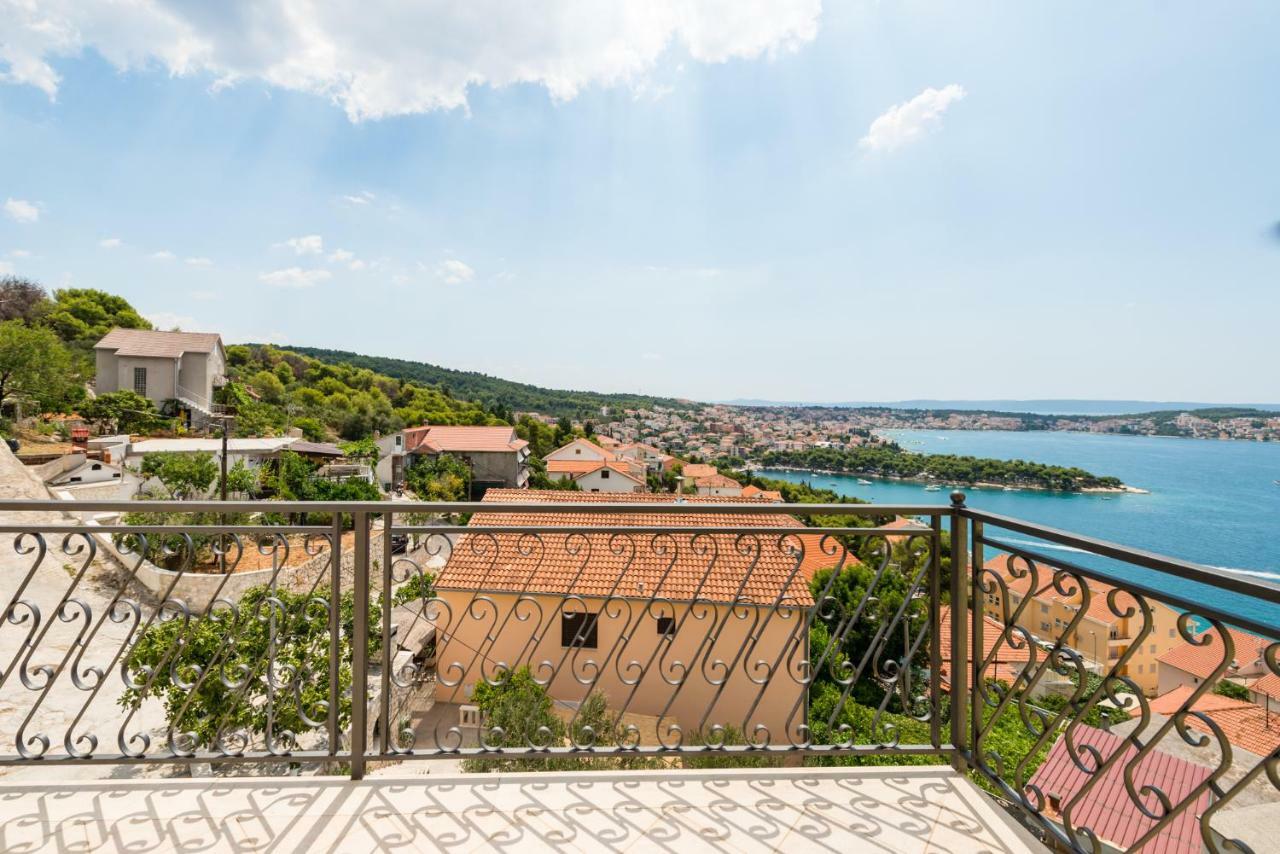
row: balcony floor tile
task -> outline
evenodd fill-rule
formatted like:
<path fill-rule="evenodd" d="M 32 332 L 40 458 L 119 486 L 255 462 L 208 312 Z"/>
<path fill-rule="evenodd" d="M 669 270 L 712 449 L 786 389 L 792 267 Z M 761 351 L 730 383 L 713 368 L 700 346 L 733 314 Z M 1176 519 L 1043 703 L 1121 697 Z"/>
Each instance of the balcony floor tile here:
<path fill-rule="evenodd" d="M 996 852 L 1000 854 L 1044 850 L 969 782 L 944 767 L 708 770 L 704 771 L 395 776 L 396 766 L 360 783 L 336 778 L 239 778 L 0 783 L 0 848 L 7 852 L 66 851 L 263 851 L 350 852 L 381 851 L 583 851 L 765 851 Z"/>

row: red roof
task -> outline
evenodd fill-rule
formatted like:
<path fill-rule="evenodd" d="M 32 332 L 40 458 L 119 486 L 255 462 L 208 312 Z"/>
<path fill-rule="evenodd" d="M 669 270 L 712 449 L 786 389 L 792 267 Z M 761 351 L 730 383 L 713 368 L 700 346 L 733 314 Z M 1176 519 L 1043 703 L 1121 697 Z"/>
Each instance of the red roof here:
<path fill-rule="evenodd" d="M 1173 667 L 1203 679 L 1210 678 L 1223 661 L 1224 655 L 1221 638 L 1216 630 L 1210 630 L 1198 636 L 1197 640 L 1208 641 L 1202 645 L 1185 642 L 1168 650 L 1157 659 L 1161 664 Z M 1227 631 L 1233 642 L 1233 659 L 1243 671 L 1253 667 L 1263 655 L 1270 642 L 1264 638 L 1229 627 Z M 1224 675 L 1233 675 L 1232 670 Z"/>
<path fill-rule="evenodd" d="M 813 603 L 808 583 L 817 569 L 856 561 L 833 541 L 805 531 L 805 526 L 792 515 L 767 511 L 756 499 L 735 500 L 722 497 L 632 493 L 611 494 L 529 490 L 489 489 L 483 502 L 511 502 L 548 504 L 637 503 L 691 505 L 686 513 L 557 512 L 555 508 L 519 513 L 475 512 L 469 524 L 475 526 L 562 527 L 573 531 L 534 537 L 513 533 L 462 535 L 437 580 L 437 588 L 598 596 L 641 597 L 662 596 L 681 601 L 697 598 L 729 603 L 737 597 L 753 603 L 771 605 L 780 597 L 802 607 Z M 690 534 L 638 534 L 632 538 L 590 528 L 685 527 L 744 528 L 743 534 Z M 751 527 L 783 527 L 797 530 L 783 542 L 803 549 L 803 555 L 788 554 L 775 535 L 761 535 L 758 549 L 749 536 Z M 761 506 L 760 513 L 726 514 L 698 507 L 732 502 Z"/>
<path fill-rule="evenodd" d="M 1089 828 L 1102 840 L 1121 849 L 1128 849 L 1158 822 L 1148 817 L 1132 802 L 1125 783 L 1125 770 L 1135 759 L 1138 750 L 1122 737 L 1081 724 L 1071 734 L 1078 756 L 1085 743 L 1097 749 L 1105 762 L 1119 750 L 1124 756 L 1075 804 L 1072 799 L 1094 776 L 1081 769 L 1070 754 L 1065 733 L 1054 745 L 1043 763 L 1028 783 L 1045 794 L 1047 817 L 1059 818 L 1058 813 L 1049 806 L 1049 797 L 1055 796 L 1064 810 L 1070 808 L 1072 825 L 1076 828 Z M 1162 790 L 1176 806 L 1213 772 L 1208 768 L 1154 749 L 1131 770 L 1136 791 L 1145 786 L 1155 786 Z M 1209 792 L 1200 792 L 1194 804 L 1181 812 L 1143 847 L 1142 851 L 1163 854 L 1198 854 L 1204 849 L 1198 820 L 1210 803 Z M 1154 796 L 1148 796 L 1144 806 L 1157 814 L 1161 808 Z M 1079 755 L 1081 764 L 1092 767 L 1092 759 L 1086 755 Z"/>
<path fill-rule="evenodd" d="M 1018 633 L 1014 633 L 1021 646 L 1014 648 L 1004 636 L 1004 627 L 998 620 L 985 616 L 982 637 L 983 663 L 990 659 L 991 663 L 984 672 L 985 677 L 1002 680 L 1012 685 L 1025 667 L 1031 656 L 1030 644 Z M 940 609 L 940 622 L 939 633 L 942 663 L 941 677 L 949 683 L 949 664 L 952 655 L 951 636 L 951 609 L 943 605 Z M 970 630 L 966 635 L 968 646 L 967 661 L 973 662 L 974 640 L 973 634 Z"/>
<path fill-rule="evenodd" d="M 1275 699 L 1280 699 L 1280 674 L 1270 673 L 1259 678 L 1249 686 L 1249 691 L 1260 693 Z"/>
<path fill-rule="evenodd" d="M 422 450 L 434 454 L 442 453 L 515 452 L 527 446 L 527 442 L 518 438 L 513 428 L 506 426 L 475 426 L 425 425 L 404 430 L 406 453 Z"/>
<path fill-rule="evenodd" d="M 1200 697 L 1188 710 L 1203 714 L 1217 725 L 1232 745 L 1260 756 L 1267 756 L 1280 747 L 1280 709 L 1267 710 L 1262 706 L 1246 700 L 1238 700 L 1210 692 Z M 1187 700 L 1197 687 L 1183 685 L 1149 702 L 1152 713 L 1170 716 L 1184 709 Z M 1185 721 L 1199 731 L 1210 733 L 1210 728 L 1196 715 L 1186 715 Z M 1140 714 L 1140 708 L 1136 707 L 1130 715 Z"/>

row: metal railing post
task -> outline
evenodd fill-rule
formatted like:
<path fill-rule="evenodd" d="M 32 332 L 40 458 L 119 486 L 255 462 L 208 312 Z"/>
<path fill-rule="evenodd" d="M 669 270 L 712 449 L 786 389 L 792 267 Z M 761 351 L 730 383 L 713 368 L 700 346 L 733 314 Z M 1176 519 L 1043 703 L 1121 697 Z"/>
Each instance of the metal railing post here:
<path fill-rule="evenodd" d="M 369 512 L 361 511 L 353 514 L 354 526 L 354 570 L 353 597 L 354 601 L 352 663 L 351 760 L 351 780 L 360 780 L 364 777 L 367 735 L 368 651 L 369 630 L 368 619 L 370 575 L 369 571 L 370 517 Z"/>
<path fill-rule="evenodd" d="M 950 602 L 951 624 L 950 701 L 951 738 L 955 751 L 952 755 L 952 766 L 959 772 L 967 772 L 969 764 L 966 757 L 969 749 L 967 719 L 969 706 L 968 663 L 969 642 L 967 628 L 968 622 L 968 519 L 963 515 L 965 495 L 957 490 L 951 494 L 951 557 Z"/>
<path fill-rule="evenodd" d="M 328 672 L 329 684 L 328 699 L 329 703 L 326 724 L 329 737 L 329 755 L 337 755 L 340 737 L 339 728 L 339 712 L 341 700 L 340 683 L 340 647 L 342 593 L 341 589 L 342 531 L 342 513 L 334 513 L 332 518 L 329 611 L 329 651 Z"/>

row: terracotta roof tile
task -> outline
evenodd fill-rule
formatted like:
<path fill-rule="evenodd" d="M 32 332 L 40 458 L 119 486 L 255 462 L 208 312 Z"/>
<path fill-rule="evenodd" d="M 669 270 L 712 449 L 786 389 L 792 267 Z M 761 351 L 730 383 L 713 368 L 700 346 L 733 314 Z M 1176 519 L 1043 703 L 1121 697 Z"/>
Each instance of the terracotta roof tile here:
<path fill-rule="evenodd" d="M 1261 693 L 1274 699 L 1280 700 L 1280 674 L 1268 673 L 1268 674 L 1255 680 L 1249 687 L 1249 691 Z"/>
<path fill-rule="evenodd" d="M 723 488 L 728 487 L 741 487 L 737 481 L 722 475 L 716 474 L 710 476 L 699 478 L 695 480 L 695 486 L 707 488 L 719 487 Z"/>
<path fill-rule="evenodd" d="M 686 463 L 683 467 L 682 473 L 684 477 L 694 479 L 712 476 L 718 474 L 718 470 L 713 466 L 708 464 Z"/>
<path fill-rule="evenodd" d="M 467 534 L 460 537 L 437 581 L 437 588 L 603 596 L 696 598 L 729 603 L 739 596 L 755 603 L 772 604 L 781 597 L 801 606 L 813 604 L 808 582 L 819 568 L 855 560 L 831 541 L 815 534 L 805 534 L 805 526 L 791 514 L 771 513 L 727 514 L 699 508 L 699 504 L 759 503 L 752 499 L 636 493 L 613 494 L 491 489 L 485 494 L 484 503 L 509 502 L 548 504 L 585 503 L 678 503 L 692 505 L 687 513 L 556 512 L 555 508 L 513 514 L 476 512 L 469 523 L 474 526 L 564 527 L 573 532 L 524 536 L 515 533 Z M 795 528 L 796 535 L 764 534 L 755 539 L 747 529 L 741 534 L 638 534 L 633 537 L 590 529 L 630 527 Z"/>
<path fill-rule="evenodd" d="M 1073 742 L 1077 751 L 1086 744 L 1097 749 L 1105 761 L 1120 750 L 1125 756 L 1111 767 L 1071 810 L 1074 827 L 1088 827 L 1102 840 L 1120 849 L 1130 848 L 1157 822 L 1136 808 L 1126 789 L 1125 774 L 1137 755 L 1137 748 L 1119 736 L 1081 724 L 1073 732 Z M 1158 786 L 1176 805 L 1213 773 L 1211 769 L 1155 749 L 1131 769 L 1136 791 L 1145 786 Z M 1029 782 L 1044 794 L 1047 802 L 1052 795 L 1065 808 L 1092 777 L 1073 760 L 1065 735 L 1060 737 Z M 1199 854 L 1203 849 L 1198 817 L 1209 807 L 1209 792 L 1200 793 L 1192 807 L 1184 810 L 1141 849 L 1164 854 Z M 1158 810 L 1158 804 L 1152 795 L 1145 804 L 1149 809 Z M 1057 814 L 1046 802 L 1045 814 L 1055 818 Z M 1091 761 L 1086 757 L 1080 760 L 1087 764 Z"/>
<path fill-rule="evenodd" d="M 404 430 L 406 453 L 421 449 L 434 453 L 515 452 L 526 446 L 527 442 L 518 438 L 513 428 L 506 426 L 477 426 L 425 425 Z"/>
<path fill-rule="evenodd" d="M 1001 623 L 985 615 L 982 636 L 982 661 L 986 661 L 994 654 L 994 659 L 984 672 L 986 676 L 1012 684 L 1030 660 L 1031 652 L 1021 635 L 1016 636 L 1021 647 L 1014 647 L 1004 636 L 1004 629 Z M 943 605 L 940 609 L 940 623 L 939 632 L 941 659 L 944 663 L 941 674 L 942 678 L 949 681 L 949 664 L 952 655 L 951 634 L 951 608 Z M 967 635 L 968 650 L 967 661 L 972 662 L 974 658 L 974 638 L 971 630 Z"/>
<path fill-rule="evenodd" d="M 1184 642 L 1164 652 L 1156 659 L 1164 666 L 1173 667 L 1203 679 L 1210 678 L 1222 662 L 1224 655 L 1221 639 L 1216 630 L 1210 630 L 1198 636 L 1198 640 L 1209 640 L 1203 645 Z M 1264 653 L 1269 641 L 1256 635 L 1232 628 L 1227 628 L 1234 645 L 1233 658 L 1242 669 L 1251 668 Z"/>
<path fill-rule="evenodd" d="M 1202 714 L 1219 727 L 1232 745 L 1260 756 L 1267 756 L 1280 747 L 1280 709 L 1267 710 L 1262 706 L 1246 700 L 1239 700 L 1208 692 L 1187 709 Z M 1186 702 L 1197 686 L 1181 686 L 1149 702 L 1151 711 L 1167 717 L 1183 710 Z M 1211 728 L 1195 715 L 1187 715 L 1184 719 L 1191 727 L 1205 733 L 1211 733 Z"/>

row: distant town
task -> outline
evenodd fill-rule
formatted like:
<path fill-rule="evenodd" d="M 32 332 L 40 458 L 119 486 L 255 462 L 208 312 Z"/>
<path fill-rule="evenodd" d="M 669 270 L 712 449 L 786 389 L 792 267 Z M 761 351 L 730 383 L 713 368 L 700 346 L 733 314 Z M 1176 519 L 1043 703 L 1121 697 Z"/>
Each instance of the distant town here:
<path fill-rule="evenodd" d="M 619 414 L 603 413 L 607 421 L 600 429 L 621 441 L 641 441 L 677 454 L 692 454 L 702 458 L 735 457 L 747 461 L 762 459 L 768 452 L 792 452 L 822 448 L 853 449 L 876 441 L 876 430 L 903 429 L 951 430 L 1033 430 L 1258 441 L 1280 441 L 1280 413 L 1257 410 L 1213 409 L 1184 412 L 1169 411 L 1117 416 L 1062 416 L 1019 413 L 947 410 L 909 410 L 878 407 L 850 408 L 823 406 L 754 406 L 710 405 L 683 409 L 672 407 L 627 410 Z"/>

